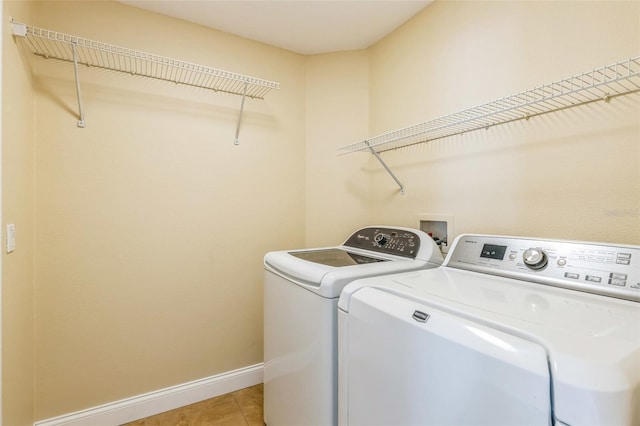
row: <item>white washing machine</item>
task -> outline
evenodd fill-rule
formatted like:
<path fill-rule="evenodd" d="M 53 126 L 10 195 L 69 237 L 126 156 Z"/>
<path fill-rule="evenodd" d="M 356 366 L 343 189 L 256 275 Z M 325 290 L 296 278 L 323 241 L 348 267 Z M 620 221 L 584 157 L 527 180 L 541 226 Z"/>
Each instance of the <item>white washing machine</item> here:
<path fill-rule="evenodd" d="M 456 239 L 442 267 L 436 269 L 358 280 L 345 287 L 339 302 L 339 425 L 404 425 L 640 425 L 640 246 L 543 240 L 512 237 L 462 235 Z"/>
<path fill-rule="evenodd" d="M 422 231 L 406 228 L 376 226 L 359 229 L 340 246 L 303 250 L 270 252 L 265 256 L 264 309 L 264 421 L 269 426 L 301 426 L 308 425 L 329 426 L 337 424 L 337 305 L 339 296 L 345 284 L 359 278 L 437 267 L 444 261 L 438 247 L 430 237 Z"/>

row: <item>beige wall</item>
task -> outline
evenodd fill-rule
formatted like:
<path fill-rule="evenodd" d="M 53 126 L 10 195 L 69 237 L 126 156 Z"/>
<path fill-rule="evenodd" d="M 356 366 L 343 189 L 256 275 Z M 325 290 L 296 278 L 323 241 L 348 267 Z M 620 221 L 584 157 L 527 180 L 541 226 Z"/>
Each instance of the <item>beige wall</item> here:
<path fill-rule="evenodd" d="M 3 350 L 4 424 L 30 424 L 34 400 L 30 385 L 35 380 L 35 419 L 43 419 L 261 362 L 262 358 L 262 257 L 268 250 L 336 244 L 356 227 L 376 223 L 417 226 L 419 214 L 453 214 L 456 232 L 483 232 L 640 243 L 640 109 L 635 95 L 383 154 L 408 189 L 401 197 L 393 181 L 368 154 L 337 155 L 336 149 L 364 138 L 449 113 L 640 53 L 640 12 L 638 2 L 437 2 L 369 50 L 306 57 L 116 3 L 103 1 L 62 2 L 43 1 L 32 10 L 29 2 L 5 2 L 5 13 L 42 27 L 278 81 L 282 88 L 260 101 L 247 101 L 238 147 L 232 144 L 241 98 L 91 69 L 80 68 L 87 128 L 76 128 L 76 97 L 71 65 L 39 60 L 33 88 L 27 63 L 4 33 L 3 124 L 3 222 L 17 223 L 20 250 L 3 258 Z M 29 357 L 35 353 L 35 379 Z M 35 348 L 31 345 L 32 326 L 35 330 Z"/>
<path fill-rule="evenodd" d="M 406 188 L 406 196 L 400 196 L 393 180 L 367 154 L 354 154 L 371 167 L 366 173 L 372 181 L 371 204 L 372 221 L 417 226 L 420 214 L 441 214 L 454 216 L 455 233 L 471 232 L 520 235 L 640 244 L 640 119 L 639 94 L 603 102 L 466 134 L 383 154 Z M 408 23 L 371 49 L 370 131 L 372 136 L 448 114 L 600 66 L 638 55 L 640 51 L 640 2 L 474 2 L 446 1 L 434 3 Z"/>
<path fill-rule="evenodd" d="M 26 20 L 32 17 L 33 10 L 32 3 L 25 1 L 3 1 L 2 66 L 2 206 L 2 364 L 2 417 L 0 423 L 7 426 L 32 424 L 34 404 L 33 389 L 34 378 L 33 363 L 34 347 L 33 343 L 34 285 L 33 278 L 34 198 L 34 130 L 33 82 L 29 64 L 31 58 L 22 58 L 13 41 L 9 21 L 11 16 L 24 16 Z M 5 226 L 8 222 L 16 225 L 16 250 L 9 255 L 5 250 Z"/>
<path fill-rule="evenodd" d="M 306 199 L 306 246 L 311 247 L 335 245 L 340 243 L 357 228 L 370 224 L 368 216 L 369 179 L 361 170 L 361 159 L 356 156 L 337 156 L 338 148 L 350 142 L 367 136 L 369 108 L 369 56 L 367 51 L 355 51 L 311 56 L 307 58 Z"/>
<path fill-rule="evenodd" d="M 238 146 L 233 144 L 241 98 L 93 69 L 80 68 L 87 126 L 83 129 L 76 128 L 76 97 L 71 64 L 39 61 L 36 96 L 36 358 L 36 419 L 63 414 L 262 362 L 262 256 L 269 250 L 303 245 L 304 231 L 305 79 L 305 58 L 292 53 L 113 2 L 37 2 L 35 25 L 93 39 L 280 82 L 281 90 L 269 93 L 264 101 L 247 99 Z"/>

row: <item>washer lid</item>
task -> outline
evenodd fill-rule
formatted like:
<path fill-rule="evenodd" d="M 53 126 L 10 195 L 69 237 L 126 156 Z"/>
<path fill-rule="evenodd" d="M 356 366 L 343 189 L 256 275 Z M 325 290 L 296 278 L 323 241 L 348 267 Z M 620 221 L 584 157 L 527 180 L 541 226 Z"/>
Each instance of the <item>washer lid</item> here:
<path fill-rule="evenodd" d="M 284 251 L 270 252 L 265 255 L 264 261 L 265 269 L 326 298 L 338 298 L 345 285 L 359 278 L 377 276 L 428 268 L 433 268 L 440 265 L 418 260 L 413 260 L 401 257 L 388 255 L 377 257 L 377 262 L 354 263 L 346 266 L 334 266 L 305 259 L 305 256 L 329 258 L 339 250 L 360 259 L 373 259 L 368 251 L 352 249 L 347 250 L 343 247 L 333 247 L 320 249 L 302 250 L 294 252 Z M 312 253 L 308 255 L 304 253 Z"/>
<path fill-rule="evenodd" d="M 546 353 L 542 345 L 500 331 L 373 287 L 366 287 L 359 290 L 352 299 L 348 319 L 340 318 L 340 344 L 346 343 L 340 350 L 343 386 L 340 391 L 340 402 L 344 404 L 351 424 L 364 425 L 508 425 L 528 426 L 549 424 L 551 418 L 550 377 Z"/>
<path fill-rule="evenodd" d="M 340 267 L 360 264 L 380 262 L 388 261 L 388 259 L 376 258 L 369 256 L 362 255 L 354 253 L 338 248 L 329 248 L 327 249 L 288 252 L 290 255 L 307 261 L 335 267 Z"/>
<path fill-rule="evenodd" d="M 536 284 L 518 280 L 445 267 L 355 281 L 344 289 L 339 302 L 340 309 L 349 312 L 351 299 L 364 287 L 375 287 L 381 290 L 479 323 L 542 345 L 547 351 L 553 382 L 554 412 L 557 419 L 568 424 L 632 424 L 640 418 L 640 405 L 636 402 L 640 391 L 640 304 L 614 298 Z"/>
<path fill-rule="evenodd" d="M 264 262 L 265 268 L 325 298 L 338 298 L 344 286 L 355 279 L 436 267 L 442 264 L 443 259 L 439 249 L 432 238 L 422 231 L 408 228 L 373 226 L 360 229 L 350 236 L 342 246 L 270 252 L 265 255 Z"/>

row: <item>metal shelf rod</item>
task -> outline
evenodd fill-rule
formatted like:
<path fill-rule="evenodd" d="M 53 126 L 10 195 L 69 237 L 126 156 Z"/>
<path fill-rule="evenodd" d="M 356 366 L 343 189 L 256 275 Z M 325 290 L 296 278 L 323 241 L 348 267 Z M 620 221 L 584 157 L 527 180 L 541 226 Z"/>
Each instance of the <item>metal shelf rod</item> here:
<path fill-rule="evenodd" d="M 382 158 L 379 154 L 373 147 L 369 147 L 370 151 L 391 177 L 392 177 L 398 186 L 399 186 L 401 195 L 405 195 L 405 190 L 404 186 Z"/>
<path fill-rule="evenodd" d="M 79 118 L 77 125 L 79 127 L 84 128 L 85 124 L 83 111 L 82 104 L 81 91 L 79 78 L 78 65 L 77 53 L 75 44 L 72 44 L 73 61 L 74 69 L 74 73 L 76 84 L 76 88 L 78 104 Z"/>

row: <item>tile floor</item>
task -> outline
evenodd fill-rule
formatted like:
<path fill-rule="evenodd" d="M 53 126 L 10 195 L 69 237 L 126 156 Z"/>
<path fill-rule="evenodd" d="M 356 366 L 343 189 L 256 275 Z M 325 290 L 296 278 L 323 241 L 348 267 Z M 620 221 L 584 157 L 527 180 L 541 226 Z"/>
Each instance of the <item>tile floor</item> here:
<path fill-rule="evenodd" d="M 263 417 L 263 384 L 240 390 L 173 410 L 129 423 L 122 426 L 264 426 Z"/>

